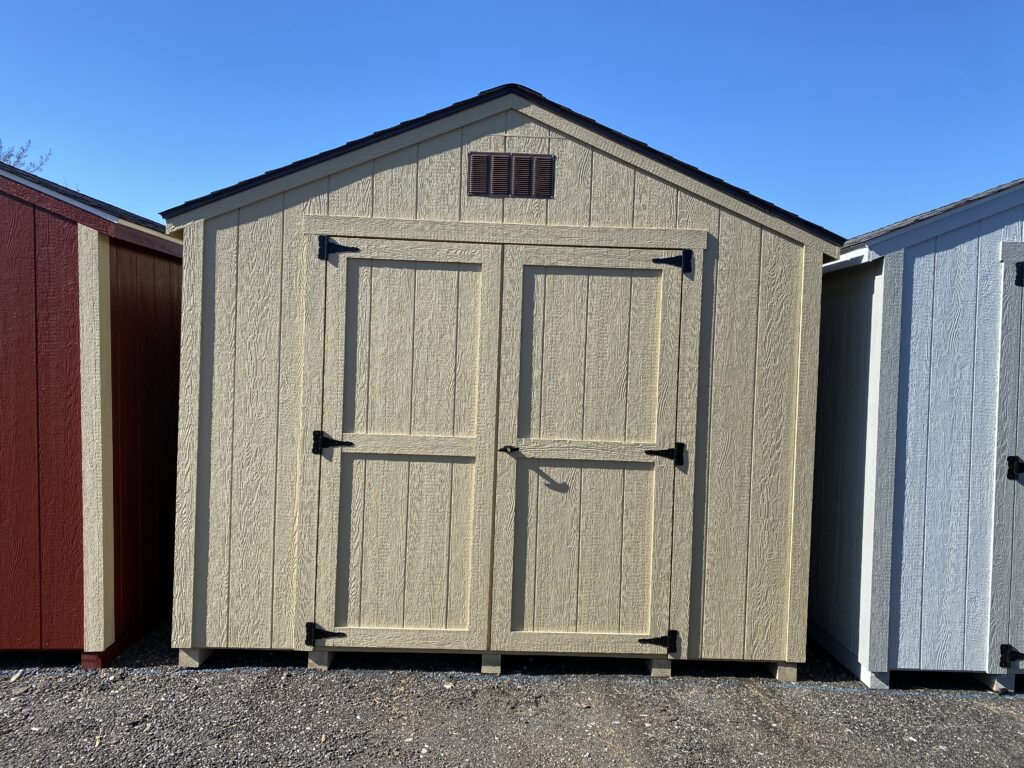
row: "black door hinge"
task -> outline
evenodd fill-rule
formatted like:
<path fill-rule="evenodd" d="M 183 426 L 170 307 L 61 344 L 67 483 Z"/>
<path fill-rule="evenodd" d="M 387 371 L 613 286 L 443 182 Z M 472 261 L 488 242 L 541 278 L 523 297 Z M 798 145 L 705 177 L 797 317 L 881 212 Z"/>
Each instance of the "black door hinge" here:
<path fill-rule="evenodd" d="M 686 447 L 685 443 L 677 442 L 673 448 L 665 449 L 653 449 L 645 450 L 645 454 L 659 457 L 672 459 L 674 466 L 684 466 L 686 458 Z"/>
<path fill-rule="evenodd" d="M 685 274 L 690 274 L 693 270 L 693 251 L 690 249 L 685 249 L 679 254 L 671 257 L 657 258 L 652 259 L 653 263 L 680 267 Z"/>
<path fill-rule="evenodd" d="M 1021 473 L 1024 472 L 1024 461 L 1018 456 L 1007 456 L 1007 479 L 1016 480 Z"/>
<path fill-rule="evenodd" d="M 306 646 L 312 646 L 316 645 L 317 641 L 330 638 L 344 638 L 348 636 L 343 632 L 335 632 L 324 629 L 314 622 L 307 622 L 305 626 L 306 631 L 305 640 Z"/>
<path fill-rule="evenodd" d="M 1024 261 L 1020 262 L 1016 262 L 1015 265 L 1016 274 L 1015 277 L 1015 284 L 1018 286 L 1024 286 Z"/>
<path fill-rule="evenodd" d="M 506 445 L 498 449 L 499 452 L 503 452 L 507 454 L 511 454 L 519 452 L 521 450 L 516 446 L 510 445 Z"/>
<path fill-rule="evenodd" d="M 330 437 L 324 432 L 320 430 L 314 430 L 312 434 L 312 454 L 321 454 L 325 448 L 338 446 L 349 447 L 355 445 L 351 441 L 337 440 Z"/>
<path fill-rule="evenodd" d="M 344 245 L 336 242 L 332 237 L 325 235 L 319 235 L 318 259 L 327 261 L 330 255 L 337 253 L 353 253 L 361 251 L 358 247 Z"/>
<path fill-rule="evenodd" d="M 667 635 L 658 637 L 638 639 L 638 643 L 643 644 L 661 646 L 666 648 L 668 654 L 675 654 L 679 652 L 679 631 L 670 628 Z"/>
<path fill-rule="evenodd" d="M 1015 662 L 1024 660 L 1024 652 L 1021 652 L 1011 645 L 1003 643 L 1000 647 L 1000 667 L 1007 668 Z"/>

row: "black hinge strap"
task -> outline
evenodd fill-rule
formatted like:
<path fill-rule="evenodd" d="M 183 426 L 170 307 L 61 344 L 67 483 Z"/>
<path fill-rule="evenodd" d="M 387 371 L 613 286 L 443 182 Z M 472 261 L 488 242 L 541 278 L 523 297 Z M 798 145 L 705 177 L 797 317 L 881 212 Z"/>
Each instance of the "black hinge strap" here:
<path fill-rule="evenodd" d="M 312 434 L 312 454 L 321 454 L 325 448 L 340 446 L 343 447 L 350 447 L 354 445 L 351 441 L 339 440 L 330 437 L 324 431 L 318 430 L 314 430 Z"/>
<path fill-rule="evenodd" d="M 665 647 L 668 654 L 675 654 L 679 652 L 679 631 L 670 628 L 667 635 L 658 637 L 638 639 L 637 643 L 642 644 L 653 645 Z"/>
<path fill-rule="evenodd" d="M 1016 272 L 1015 279 L 1015 284 L 1018 286 L 1024 286 L 1024 261 L 1014 263 Z"/>
<path fill-rule="evenodd" d="M 1000 667 L 1007 668 L 1013 663 L 1024 660 L 1024 653 L 1018 650 L 1013 646 L 1008 644 L 1000 645 Z"/>
<path fill-rule="evenodd" d="M 656 258 L 652 259 L 653 263 L 680 267 L 685 274 L 689 274 L 693 272 L 693 251 L 690 249 L 683 249 L 681 253 L 672 257 Z"/>
<path fill-rule="evenodd" d="M 344 638 L 348 636 L 343 632 L 336 632 L 327 630 L 321 627 L 316 622 L 307 622 L 305 626 L 306 633 L 305 636 L 305 644 L 308 646 L 315 646 L 317 641 L 330 638 Z"/>
<path fill-rule="evenodd" d="M 1024 472 L 1024 461 L 1018 456 L 1015 455 L 1007 457 L 1007 478 L 1011 480 L 1016 480 L 1021 473 Z"/>
<path fill-rule="evenodd" d="M 666 449 L 653 449 L 645 450 L 645 454 L 658 457 L 672 459 L 674 466 L 681 466 L 685 464 L 686 448 L 686 444 L 678 441 L 672 448 Z"/>
<path fill-rule="evenodd" d="M 330 255 L 337 253 L 353 253 L 361 251 L 358 247 L 344 245 L 336 242 L 332 237 L 325 235 L 320 235 L 318 239 L 318 259 L 327 261 Z"/>

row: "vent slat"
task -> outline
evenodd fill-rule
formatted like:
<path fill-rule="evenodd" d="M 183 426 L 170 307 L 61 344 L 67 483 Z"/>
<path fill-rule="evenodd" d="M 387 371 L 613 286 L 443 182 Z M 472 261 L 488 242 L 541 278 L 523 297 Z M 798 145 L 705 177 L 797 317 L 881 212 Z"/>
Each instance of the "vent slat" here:
<path fill-rule="evenodd" d="M 468 191 L 470 195 L 487 195 L 489 192 L 489 185 L 490 155 L 483 153 L 470 153 L 469 158 L 468 181 Z"/>
<path fill-rule="evenodd" d="M 549 198 L 553 197 L 554 183 L 554 157 L 550 156 L 538 156 L 534 158 L 533 169 L 533 188 L 532 193 L 534 197 Z"/>
<path fill-rule="evenodd" d="M 491 156 L 491 167 L 490 194 L 496 196 L 508 196 L 510 193 L 511 175 L 511 159 L 509 155 L 505 154 L 495 154 Z"/>
<path fill-rule="evenodd" d="M 552 198 L 554 189 L 554 156 L 500 153 L 471 152 L 469 155 L 467 193 L 474 196 Z"/>

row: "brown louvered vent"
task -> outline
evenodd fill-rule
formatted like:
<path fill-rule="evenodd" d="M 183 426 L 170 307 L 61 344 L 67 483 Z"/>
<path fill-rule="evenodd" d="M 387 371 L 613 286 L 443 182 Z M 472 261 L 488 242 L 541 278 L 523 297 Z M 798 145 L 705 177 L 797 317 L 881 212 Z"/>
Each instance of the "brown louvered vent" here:
<path fill-rule="evenodd" d="M 540 155 L 497 153 L 469 153 L 468 194 L 473 196 L 553 198 L 555 157 L 548 155 Z"/>

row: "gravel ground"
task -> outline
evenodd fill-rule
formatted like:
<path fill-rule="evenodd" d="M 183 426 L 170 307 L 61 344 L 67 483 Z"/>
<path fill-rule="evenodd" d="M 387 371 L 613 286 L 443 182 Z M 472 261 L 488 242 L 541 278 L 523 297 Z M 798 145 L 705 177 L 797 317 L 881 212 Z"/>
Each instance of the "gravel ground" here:
<path fill-rule="evenodd" d="M 341 656 L 330 673 L 305 670 L 303 654 L 218 653 L 202 670 L 177 670 L 164 628 L 135 645 L 110 670 L 78 670 L 74 656 L 0 654 L 0 765 L 259 766 L 363 765 L 644 766 L 1024 766 L 1024 696 L 998 696 L 981 690 L 962 677 L 904 679 L 901 691 L 867 691 L 820 654 L 813 654 L 797 685 L 778 684 L 759 665 L 678 665 L 673 680 L 652 680 L 636 660 L 505 659 L 508 673 L 496 678 L 477 674 L 479 656 Z"/>

